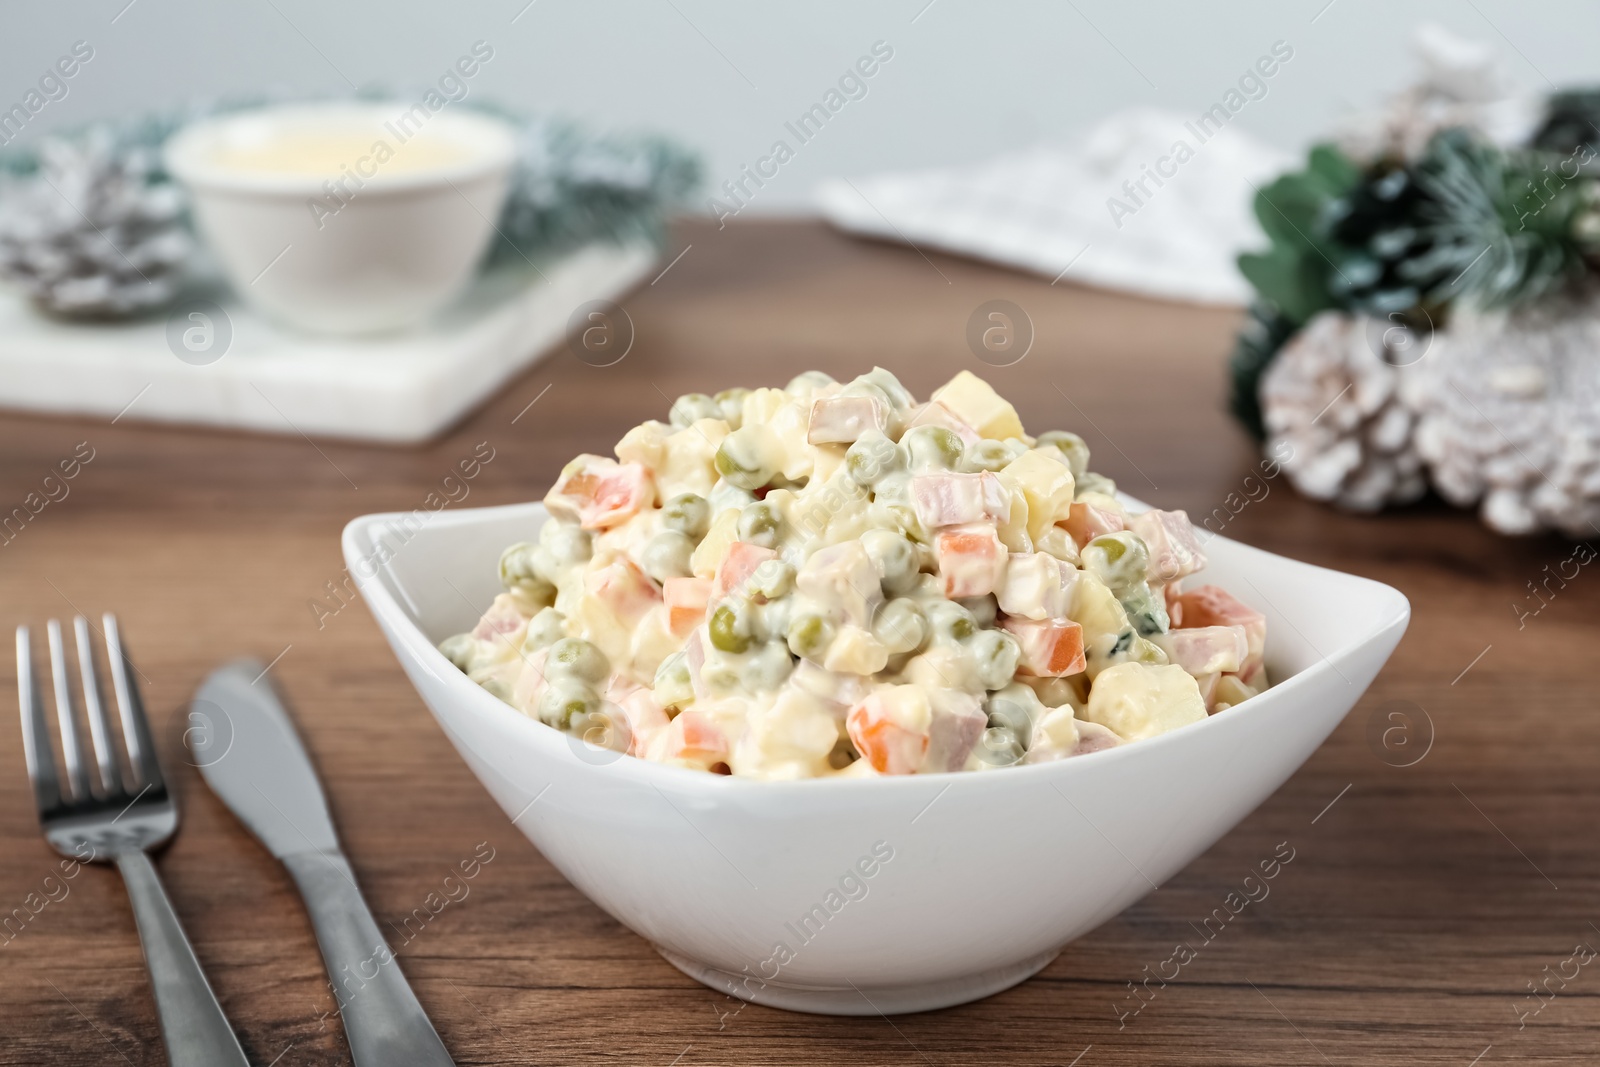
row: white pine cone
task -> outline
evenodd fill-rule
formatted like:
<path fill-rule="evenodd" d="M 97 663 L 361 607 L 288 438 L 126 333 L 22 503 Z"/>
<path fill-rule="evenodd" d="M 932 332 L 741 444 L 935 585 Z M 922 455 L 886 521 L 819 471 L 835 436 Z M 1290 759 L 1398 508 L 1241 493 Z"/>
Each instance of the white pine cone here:
<path fill-rule="evenodd" d="M 1408 387 L 1420 414 L 1417 443 L 1440 493 L 1461 506 L 1480 503 L 1484 522 L 1500 532 L 1517 535 L 1551 527 L 1576 537 L 1591 537 L 1600 531 L 1600 318 L 1600 291 L 1591 289 L 1579 294 L 1552 298 L 1517 313 L 1488 313 L 1459 309 Z"/>
<path fill-rule="evenodd" d="M 144 153 L 116 151 L 106 136 L 91 136 L 79 142 L 48 140 L 41 147 L 38 173 L 9 183 L 0 193 L 0 276 L 18 284 L 44 310 L 71 317 L 112 319 L 165 305 L 177 292 L 193 245 L 183 225 L 181 196 L 172 184 L 151 182 Z"/>
<path fill-rule="evenodd" d="M 1423 343 L 1405 327 L 1327 310 L 1314 317 L 1283 346 L 1261 378 L 1260 395 L 1271 455 L 1278 458 L 1290 481 L 1305 495 L 1358 511 L 1376 511 L 1387 505 L 1415 501 L 1427 490 L 1421 461 L 1412 443 L 1415 418 L 1401 396 L 1400 382 L 1414 346 Z"/>

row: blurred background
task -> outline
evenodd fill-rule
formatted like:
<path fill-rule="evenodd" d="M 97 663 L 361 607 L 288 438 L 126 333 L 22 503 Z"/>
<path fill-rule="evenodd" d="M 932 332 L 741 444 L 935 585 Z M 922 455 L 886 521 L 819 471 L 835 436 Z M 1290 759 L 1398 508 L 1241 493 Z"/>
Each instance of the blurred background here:
<path fill-rule="evenodd" d="M 1593 68 L 1591 43 L 1600 32 L 1600 7 L 1571 0 L 1547 0 L 1532 19 L 1527 4 L 1503 0 L 1380 3 L 1369 0 L 1251 0 L 1198 4 L 1176 0 L 971 3 L 960 0 L 747 4 L 716 0 L 616 0 L 598 5 L 559 0 L 440 4 L 412 0 L 333 4 L 286 0 L 217 4 L 194 0 L 112 0 L 19 8 L 0 44 L 0 68 L 12 73 L 8 102 L 73 41 L 86 40 L 96 48 L 94 63 L 28 125 L 27 138 L 101 117 L 271 87 L 333 94 L 366 85 L 425 86 L 479 38 L 496 49 L 471 91 L 520 108 L 560 113 L 606 128 L 659 130 L 704 153 L 706 186 L 714 188 L 754 161 L 877 40 L 892 46 L 895 56 L 852 105 L 752 200 L 750 213 L 807 212 L 820 179 L 880 170 L 976 162 L 1001 151 L 1071 139 L 1117 108 L 1149 103 L 1186 114 L 1209 107 L 1276 40 L 1293 46 L 1294 59 L 1234 124 L 1271 144 L 1295 150 L 1351 114 L 1369 109 L 1415 77 L 1409 42 L 1412 24 L 1428 20 L 1501 49 L 1513 77 L 1530 90 L 1585 81 Z"/>

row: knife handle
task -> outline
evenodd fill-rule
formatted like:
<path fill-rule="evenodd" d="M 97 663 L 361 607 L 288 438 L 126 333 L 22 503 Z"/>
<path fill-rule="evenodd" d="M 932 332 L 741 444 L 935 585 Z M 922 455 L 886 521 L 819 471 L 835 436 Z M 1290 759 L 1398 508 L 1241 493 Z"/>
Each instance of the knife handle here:
<path fill-rule="evenodd" d="M 349 863 L 341 853 L 307 852 L 281 857 L 305 901 L 338 1004 L 355 1067 L 454 1067 L 454 1063 L 404 977 L 359 890 Z"/>

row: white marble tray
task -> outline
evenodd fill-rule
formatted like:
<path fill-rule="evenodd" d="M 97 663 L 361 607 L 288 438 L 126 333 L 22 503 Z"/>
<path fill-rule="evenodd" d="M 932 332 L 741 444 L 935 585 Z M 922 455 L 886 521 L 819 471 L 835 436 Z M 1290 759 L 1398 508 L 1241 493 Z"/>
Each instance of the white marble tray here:
<path fill-rule="evenodd" d="M 169 344 L 166 318 L 123 325 L 76 325 L 46 319 L 12 291 L 0 292 L 0 407 L 41 412 L 242 428 L 254 431 L 361 439 L 398 444 L 423 441 L 446 429 L 510 378 L 563 340 L 571 313 L 587 300 L 618 299 L 650 274 L 658 259 L 654 247 L 594 245 L 542 269 L 544 277 L 531 271 L 488 274 L 431 325 L 405 336 L 355 340 L 302 337 L 275 326 L 229 296 L 217 296 L 233 333 L 225 355 L 201 366 L 179 358 Z"/>

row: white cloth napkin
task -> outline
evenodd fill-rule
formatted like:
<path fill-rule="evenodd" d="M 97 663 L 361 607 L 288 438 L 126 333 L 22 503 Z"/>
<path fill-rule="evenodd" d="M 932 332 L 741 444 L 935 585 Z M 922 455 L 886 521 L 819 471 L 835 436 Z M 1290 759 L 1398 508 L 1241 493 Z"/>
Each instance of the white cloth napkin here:
<path fill-rule="evenodd" d="M 1150 108 L 1130 108 L 1108 117 L 1075 149 L 1039 147 L 968 167 L 827 180 L 816 193 L 823 216 L 846 231 L 982 258 L 1059 279 L 1201 304 L 1244 305 L 1252 293 L 1233 263 L 1238 252 L 1265 244 L 1251 207 L 1256 189 L 1293 165 L 1293 157 L 1229 126 L 1209 129 L 1179 115 Z M 1178 162 L 1180 141 L 1191 153 Z"/>

